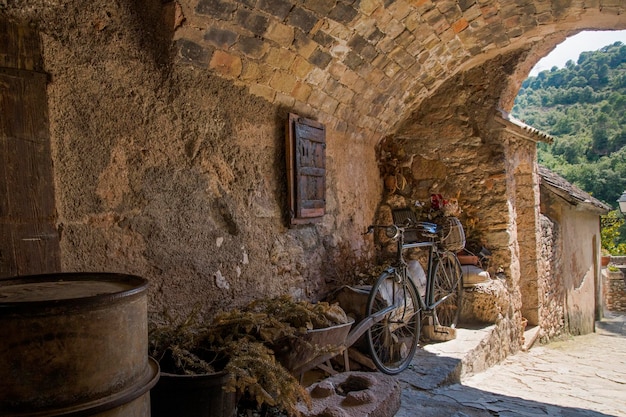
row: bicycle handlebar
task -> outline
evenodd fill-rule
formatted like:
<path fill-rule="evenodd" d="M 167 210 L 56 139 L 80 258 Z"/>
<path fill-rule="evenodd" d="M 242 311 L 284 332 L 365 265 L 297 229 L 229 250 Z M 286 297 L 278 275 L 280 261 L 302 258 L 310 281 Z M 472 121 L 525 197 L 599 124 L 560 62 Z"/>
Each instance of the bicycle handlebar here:
<path fill-rule="evenodd" d="M 369 225 L 366 231 L 363 235 L 369 234 L 373 233 L 374 229 L 380 228 L 381 229 L 385 229 L 385 233 L 388 238 L 394 239 L 398 237 L 400 233 L 404 233 L 405 228 L 397 225 Z"/>

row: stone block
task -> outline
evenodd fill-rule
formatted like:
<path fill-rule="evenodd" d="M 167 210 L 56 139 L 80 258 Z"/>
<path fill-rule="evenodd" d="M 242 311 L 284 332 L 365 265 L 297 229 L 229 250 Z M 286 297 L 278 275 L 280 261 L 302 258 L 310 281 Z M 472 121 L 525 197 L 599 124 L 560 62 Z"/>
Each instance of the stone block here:
<path fill-rule="evenodd" d="M 350 70 L 342 64 L 340 64 L 343 70 L 338 70 L 338 72 L 332 75 L 338 75 L 338 80 L 344 85 L 351 89 L 356 90 L 355 86 L 358 82 L 360 78 L 354 71 Z"/>
<path fill-rule="evenodd" d="M 360 5 L 360 10 L 364 15 L 368 16 L 370 15 L 381 6 L 381 4 L 380 0 L 361 0 Z"/>
<path fill-rule="evenodd" d="M 314 14 L 300 7 L 296 6 L 287 17 L 287 23 L 292 26 L 296 27 L 306 33 L 309 33 L 317 23 L 318 19 Z"/>
<path fill-rule="evenodd" d="M 347 70 L 347 68 L 343 63 L 336 61 L 329 66 L 328 71 L 334 79 L 339 80 L 343 77 Z"/>
<path fill-rule="evenodd" d="M 209 51 L 198 44 L 189 40 L 185 39 L 180 39 L 176 41 L 176 47 L 178 48 L 178 52 L 179 56 L 183 61 L 188 62 L 201 67 L 206 67 L 209 61 L 211 55 Z"/>
<path fill-rule="evenodd" d="M 310 62 L 301 56 L 296 56 L 292 65 L 291 72 L 296 76 L 302 79 L 305 79 L 314 67 Z"/>
<path fill-rule="evenodd" d="M 367 61 L 371 61 L 375 59 L 378 55 L 378 52 L 376 48 L 372 45 L 367 45 L 366 47 L 361 50 L 361 56 Z"/>
<path fill-rule="evenodd" d="M 509 294 L 503 281 L 499 279 L 494 279 L 465 289 L 463 304 L 461 312 L 461 322 L 495 323 L 502 317 L 506 316 L 510 303 Z"/>
<path fill-rule="evenodd" d="M 307 0 L 306 3 L 307 8 L 316 12 L 322 15 L 327 15 L 335 4 L 335 0 Z"/>
<path fill-rule="evenodd" d="M 259 13 L 256 13 L 249 10 L 243 9 L 237 10 L 236 17 L 237 23 L 242 27 L 250 31 L 255 35 L 259 36 L 263 36 L 268 28 L 269 22 L 269 18 Z"/>
<path fill-rule="evenodd" d="M 271 21 L 269 26 L 265 34 L 265 37 L 275 42 L 284 47 L 289 47 L 293 43 L 294 37 L 294 30 L 292 27 L 273 21 Z"/>
<path fill-rule="evenodd" d="M 351 22 L 357 15 L 358 13 L 356 9 L 349 5 L 341 2 L 339 2 L 331 11 L 329 14 L 330 18 L 338 22 L 346 24 Z"/>
<path fill-rule="evenodd" d="M 270 49 L 265 58 L 265 63 L 272 67 L 285 70 L 291 67 L 295 59 L 296 55 L 288 49 L 282 48 L 270 48 Z"/>
<path fill-rule="evenodd" d="M 233 14 L 237 7 L 236 3 L 230 1 L 224 0 L 200 0 L 197 5 L 195 11 L 198 14 L 203 15 L 207 15 L 218 19 L 225 20 L 230 20 Z"/>
<path fill-rule="evenodd" d="M 397 1 L 387 7 L 388 9 L 395 19 L 400 20 L 404 19 L 413 9 L 412 8 L 410 2 Z"/>
<path fill-rule="evenodd" d="M 358 53 L 360 53 L 369 43 L 364 37 L 358 34 L 356 34 L 349 40 L 347 45 L 353 50 Z"/>
<path fill-rule="evenodd" d="M 308 58 L 315 51 L 318 46 L 318 44 L 312 40 L 304 33 L 300 30 L 295 30 L 295 41 L 294 45 L 298 53 L 305 58 Z"/>
<path fill-rule="evenodd" d="M 238 42 L 238 46 L 239 50 L 250 57 L 258 59 L 262 57 L 269 49 L 269 45 L 268 45 L 260 39 L 255 37 L 241 36 Z"/>
<path fill-rule="evenodd" d="M 328 73 L 316 67 L 314 67 L 310 72 L 307 77 L 306 81 L 316 86 L 324 86 L 327 81 L 329 77 Z"/>
<path fill-rule="evenodd" d="M 270 86 L 276 90 L 285 93 L 291 93 L 294 89 L 298 81 L 290 74 L 286 72 L 278 71 L 273 74 L 274 75 L 270 81 Z"/>
<path fill-rule="evenodd" d="M 276 17 L 281 20 L 284 20 L 293 6 L 291 2 L 287 0 L 259 0 L 257 4 L 258 8 Z"/>
<path fill-rule="evenodd" d="M 464 18 L 462 18 L 453 23 L 452 28 L 455 33 L 458 33 L 466 29 L 469 25 L 468 21 Z"/>
<path fill-rule="evenodd" d="M 214 45 L 219 48 L 226 49 L 233 45 L 237 41 L 238 35 L 237 33 L 230 30 L 212 27 L 207 30 L 203 38 L 208 41 Z"/>
<path fill-rule="evenodd" d="M 262 97 L 263 98 L 270 102 L 273 102 L 276 94 L 275 90 L 274 90 L 268 86 L 259 84 L 252 84 L 249 88 L 250 93 L 256 96 Z"/>
<path fill-rule="evenodd" d="M 380 373 L 356 372 L 345 372 L 326 379 L 307 388 L 311 394 L 313 404 L 309 410 L 304 404 L 299 404 L 298 408 L 303 417 L 385 417 L 395 415 L 400 408 L 401 394 L 401 387 L 397 378 Z"/>
<path fill-rule="evenodd" d="M 352 51 L 347 54 L 345 59 L 344 62 L 348 67 L 354 71 L 358 71 L 359 68 L 364 65 L 364 60 L 357 54 Z"/>
<path fill-rule="evenodd" d="M 375 44 L 381 40 L 385 35 L 383 32 L 378 29 L 378 27 L 374 27 L 374 30 L 368 35 L 367 35 L 366 39 L 373 44 Z"/>
<path fill-rule="evenodd" d="M 316 49 L 309 58 L 309 62 L 322 69 L 325 69 L 332 60 L 332 56 L 329 54 L 319 49 Z"/>
<path fill-rule="evenodd" d="M 292 108 L 295 104 L 295 100 L 292 96 L 278 92 L 277 92 L 275 97 L 274 100 L 274 104 L 281 106 L 285 108 Z"/>
<path fill-rule="evenodd" d="M 226 77 L 235 78 L 241 74 L 243 66 L 242 63 L 241 58 L 224 51 L 218 50 L 212 55 L 210 62 L 208 67 L 215 70 Z"/>
<path fill-rule="evenodd" d="M 477 2 L 475 1 L 477 0 L 459 0 L 458 3 L 458 5 L 462 12 L 464 12 Z"/>
<path fill-rule="evenodd" d="M 257 63 L 253 62 L 245 62 L 242 70 L 241 79 L 245 81 L 255 81 L 261 79 L 261 71 L 260 67 Z"/>
<path fill-rule="evenodd" d="M 330 48 L 332 44 L 333 44 L 335 40 L 333 37 L 326 33 L 322 31 L 317 31 L 313 37 L 313 40 L 326 48 Z"/>
<path fill-rule="evenodd" d="M 301 82 L 297 82 L 294 88 L 291 93 L 295 100 L 300 100 L 298 101 L 306 102 L 308 98 L 311 93 L 312 89 L 309 85 L 306 84 Z"/>
<path fill-rule="evenodd" d="M 328 114 L 334 114 L 334 113 L 338 106 L 339 102 L 334 98 L 327 95 L 326 95 L 321 105 L 320 109 Z"/>

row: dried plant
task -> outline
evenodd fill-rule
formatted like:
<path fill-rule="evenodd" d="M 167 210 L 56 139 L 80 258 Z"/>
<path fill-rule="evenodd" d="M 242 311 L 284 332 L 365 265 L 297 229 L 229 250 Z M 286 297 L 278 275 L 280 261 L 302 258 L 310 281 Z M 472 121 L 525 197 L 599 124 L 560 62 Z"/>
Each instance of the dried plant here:
<path fill-rule="evenodd" d="M 170 317 L 163 323 L 151 319 L 150 334 L 150 354 L 161 363 L 166 372 L 185 374 L 208 373 L 225 370 L 233 377 L 226 386 L 227 390 L 244 393 L 255 400 L 259 406 L 265 405 L 282 407 L 289 416 L 300 416 L 296 406 L 300 401 L 311 402 L 308 393 L 288 370 L 277 361 L 272 347 L 284 345 L 286 341 L 297 338 L 312 329 L 328 327 L 350 322 L 340 306 L 324 302 L 312 303 L 305 301 L 296 301 L 287 296 L 254 301 L 243 309 L 219 313 L 205 325 L 200 324 L 196 310 L 191 316 L 181 320 L 174 320 Z M 326 347 L 310 346 L 318 354 L 326 352 Z"/>
<path fill-rule="evenodd" d="M 340 287 L 346 285 L 361 285 L 371 282 L 371 274 L 374 267 L 374 263 L 371 256 L 359 256 L 348 242 L 340 242 L 335 248 L 330 251 L 330 259 L 324 264 L 323 271 L 328 283 L 335 287 Z"/>
<path fill-rule="evenodd" d="M 223 347 L 228 350 L 231 357 L 225 369 L 233 376 L 226 387 L 227 390 L 234 392 L 246 392 L 248 396 L 254 399 L 258 405 L 281 406 L 289 416 L 301 416 L 297 406 L 298 402 L 302 401 L 310 406 L 311 400 L 308 391 L 276 360 L 272 350 L 259 341 L 243 340 L 233 341 Z"/>
<path fill-rule="evenodd" d="M 187 317 L 175 317 L 165 311 L 161 316 L 151 315 L 149 322 L 149 355 L 159 362 L 162 372 L 185 375 L 189 375 L 205 373 L 212 373 L 216 371 L 214 366 L 215 354 L 203 348 L 203 342 L 206 337 L 206 329 L 199 322 L 199 309 L 194 309 Z"/>

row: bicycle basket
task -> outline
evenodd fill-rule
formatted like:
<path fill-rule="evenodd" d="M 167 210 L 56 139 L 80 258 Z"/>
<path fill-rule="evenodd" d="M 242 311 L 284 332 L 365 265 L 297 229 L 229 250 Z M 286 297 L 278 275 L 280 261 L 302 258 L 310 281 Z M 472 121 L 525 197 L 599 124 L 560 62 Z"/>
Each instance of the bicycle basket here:
<path fill-rule="evenodd" d="M 464 248 L 466 243 L 464 231 L 460 221 L 455 217 L 446 217 L 440 226 L 440 243 L 443 248 L 454 252 L 458 252 Z"/>
<path fill-rule="evenodd" d="M 404 235 L 404 242 L 407 243 L 426 242 L 436 237 L 437 229 L 437 224 L 426 222 L 418 222 L 414 212 L 409 208 L 393 209 L 392 212 L 394 224 L 399 225 L 410 225 L 411 227 L 406 229 Z"/>

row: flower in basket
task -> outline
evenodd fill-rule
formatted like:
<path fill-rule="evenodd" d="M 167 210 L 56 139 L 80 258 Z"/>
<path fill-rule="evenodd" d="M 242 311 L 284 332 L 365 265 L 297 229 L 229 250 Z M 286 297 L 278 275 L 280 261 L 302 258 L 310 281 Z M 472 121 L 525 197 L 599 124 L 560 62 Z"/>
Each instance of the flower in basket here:
<path fill-rule="evenodd" d="M 446 199 L 440 194 L 431 194 L 431 210 L 439 213 L 444 216 L 451 216 L 458 217 L 462 211 L 459 206 L 458 199 L 454 198 Z"/>

